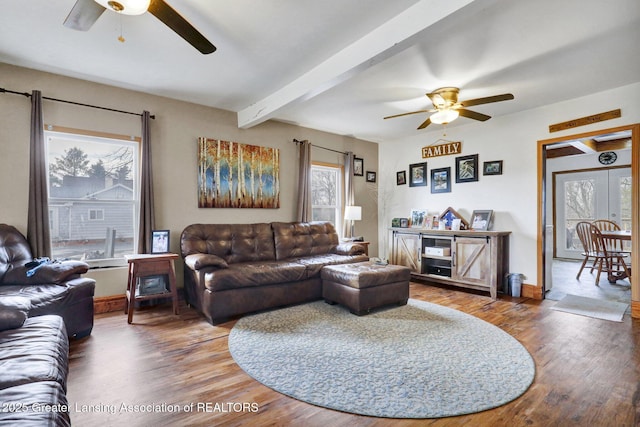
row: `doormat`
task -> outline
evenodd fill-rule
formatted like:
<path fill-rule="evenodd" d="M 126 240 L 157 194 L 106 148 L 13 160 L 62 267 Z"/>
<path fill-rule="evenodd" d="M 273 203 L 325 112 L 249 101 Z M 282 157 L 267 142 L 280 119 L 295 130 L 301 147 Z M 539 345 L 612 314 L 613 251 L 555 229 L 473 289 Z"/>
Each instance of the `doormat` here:
<path fill-rule="evenodd" d="M 579 296 L 570 294 L 567 294 L 564 298 L 557 302 L 551 309 L 589 317 L 612 321 L 621 322 L 628 305 L 628 304 Z"/>

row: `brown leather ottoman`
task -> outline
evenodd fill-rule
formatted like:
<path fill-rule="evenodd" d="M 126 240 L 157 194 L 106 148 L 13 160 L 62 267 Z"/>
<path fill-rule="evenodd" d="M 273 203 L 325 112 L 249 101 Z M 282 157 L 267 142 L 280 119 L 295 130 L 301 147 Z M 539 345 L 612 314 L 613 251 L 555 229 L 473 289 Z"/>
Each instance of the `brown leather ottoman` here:
<path fill-rule="evenodd" d="M 356 263 L 325 266 L 321 269 L 322 287 L 322 294 L 325 301 L 330 304 L 338 303 L 347 307 L 352 313 L 360 316 L 367 313 L 376 308 L 392 304 L 406 305 L 409 295 L 410 268 L 396 265 L 381 265 L 370 262 Z"/>

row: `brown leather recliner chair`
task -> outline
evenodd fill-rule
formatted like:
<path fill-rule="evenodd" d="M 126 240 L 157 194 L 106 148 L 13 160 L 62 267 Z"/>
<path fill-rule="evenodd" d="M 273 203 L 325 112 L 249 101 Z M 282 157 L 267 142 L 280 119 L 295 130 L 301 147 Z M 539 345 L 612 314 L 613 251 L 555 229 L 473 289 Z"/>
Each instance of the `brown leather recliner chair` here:
<path fill-rule="evenodd" d="M 78 261 L 67 261 L 46 263 L 29 274 L 26 273 L 33 268 L 25 265 L 33 259 L 30 247 L 26 239 L 15 227 L 5 224 L 0 224 L 0 298 L 9 297 L 21 297 L 30 300 L 31 304 L 28 315 L 30 317 L 53 314 L 61 316 L 65 324 L 67 335 L 71 338 L 80 338 L 90 335 L 93 327 L 94 317 L 93 297 L 95 290 L 95 280 L 81 277 L 81 274 L 86 273 L 89 267 L 86 263 Z"/>

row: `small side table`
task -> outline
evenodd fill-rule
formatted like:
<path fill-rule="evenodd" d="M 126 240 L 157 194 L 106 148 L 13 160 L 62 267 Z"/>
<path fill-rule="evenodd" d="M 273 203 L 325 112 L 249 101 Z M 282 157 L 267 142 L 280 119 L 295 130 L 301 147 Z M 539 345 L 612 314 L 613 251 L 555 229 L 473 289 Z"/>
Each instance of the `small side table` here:
<path fill-rule="evenodd" d="M 128 323 L 131 325 L 136 301 L 164 298 L 171 298 L 172 300 L 174 313 L 177 315 L 179 313 L 175 271 L 174 266 L 174 260 L 178 258 L 179 254 L 169 253 L 164 254 L 141 254 L 125 255 L 128 265 L 128 279 L 127 284 L 125 308 L 124 312 L 128 315 Z M 156 275 L 168 275 L 170 291 L 167 293 L 158 293 L 146 295 L 136 295 L 136 286 L 139 280 L 137 279 Z"/>
<path fill-rule="evenodd" d="M 363 246 L 365 249 L 365 255 L 369 256 L 369 248 L 370 242 L 368 241 L 356 241 L 348 240 L 349 239 L 341 241 L 344 243 L 356 243 Z"/>

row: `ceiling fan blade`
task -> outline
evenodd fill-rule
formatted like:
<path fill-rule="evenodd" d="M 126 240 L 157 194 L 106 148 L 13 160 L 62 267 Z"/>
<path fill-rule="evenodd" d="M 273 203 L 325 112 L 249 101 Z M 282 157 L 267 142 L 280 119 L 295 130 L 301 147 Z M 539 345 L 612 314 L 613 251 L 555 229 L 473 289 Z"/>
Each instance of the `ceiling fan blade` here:
<path fill-rule="evenodd" d="M 462 107 L 468 107 L 476 105 L 498 102 L 509 100 L 513 100 L 514 96 L 511 94 L 501 94 L 503 95 L 498 95 L 487 97 L 463 101 L 459 103 Z"/>
<path fill-rule="evenodd" d="M 101 5 L 92 0 L 77 0 L 64 22 L 63 25 L 68 28 L 81 31 L 88 31 L 106 9 Z"/>
<path fill-rule="evenodd" d="M 393 118 L 404 116 L 421 113 L 425 113 L 431 111 L 429 110 L 420 110 L 416 111 L 404 113 L 384 117 L 384 119 L 388 119 Z"/>
<path fill-rule="evenodd" d="M 428 118 L 417 128 L 418 130 L 423 129 L 430 125 L 431 123 L 431 122 L 430 118 Z"/>
<path fill-rule="evenodd" d="M 462 108 L 461 108 L 457 110 L 460 116 L 466 117 L 472 119 L 480 121 L 485 121 L 491 118 L 492 117 L 481 113 L 480 113 Z"/>
<path fill-rule="evenodd" d="M 148 11 L 179 35 L 190 44 L 202 53 L 207 54 L 214 52 L 217 48 L 211 43 L 197 30 L 177 12 L 162 0 L 152 0 L 148 9 Z"/>

